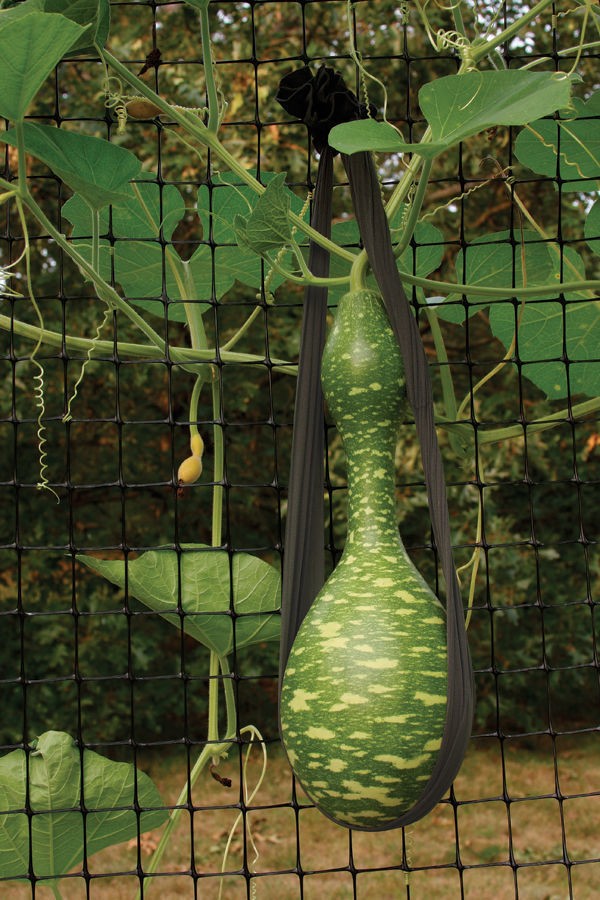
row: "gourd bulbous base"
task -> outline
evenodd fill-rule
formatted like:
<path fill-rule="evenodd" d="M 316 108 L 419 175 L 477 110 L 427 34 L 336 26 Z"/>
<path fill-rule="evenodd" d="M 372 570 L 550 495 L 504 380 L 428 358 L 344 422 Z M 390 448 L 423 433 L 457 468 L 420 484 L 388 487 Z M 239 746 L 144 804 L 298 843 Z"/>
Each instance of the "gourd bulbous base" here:
<path fill-rule="evenodd" d="M 328 815 L 341 825 L 369 830 L 390 827 L 419 798 L 435 764 L 446 718 L 446 687 L 445 616 L 442 607 L 403 554 L 382 560 L 380 553 L 360 555 L 348 546 L 340 563 L 313 604 L 300 629 L 289 657 L 282 685 L 281 706 L 282 737 L 290 763 L 307 794 Z"/>

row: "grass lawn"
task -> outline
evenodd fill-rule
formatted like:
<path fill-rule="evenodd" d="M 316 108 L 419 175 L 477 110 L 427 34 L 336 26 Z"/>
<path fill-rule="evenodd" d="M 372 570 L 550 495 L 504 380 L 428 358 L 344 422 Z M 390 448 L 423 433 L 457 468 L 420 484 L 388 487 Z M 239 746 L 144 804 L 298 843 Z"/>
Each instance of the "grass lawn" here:
<path fill-rule="evenodd" d="M 404 830 L 352 833 L 331 823 L 314 808 L 302 808 L 307 798 L 298 790 L 299 812 L 292 807 L 292 781 L 287 763 L 278 749 L 271 749 L 266 777 L 253 802 L 248 822 L 258 855 L 246 841 L 248 865 L 255 874 L 250 900 L 295 900 L 301 897 L 299 875 L 291 871 L 299 861 L 304 873 L 303 900 L 402 900 L 438 900 L 462 898 L 457 858 L 463 867 L 463 889 L 466 900 L 566 900 L 570 897 L 566 858 L 571 861 L 572 896 L 577 900 L 600 898 L 600 735 L 557 738 L 555 746 L 549 737 L 505 740 L 503 748 L 497 739 L 474 740 L 454 787 L 457 806 L 444 801 L 424 819 Z M 239 811 L 230 807 L 240 799 L 240 768 L 237 760 L 220 765 L 219 772 L 232 778 L 232 788 L 223 787 L 207 773 L 200 776 L 192 795 L 194 806 L 214 807 L 182 814 L 170 846 L 145 897 L 158 900 L 217 900 L 224 848 Z M 136 865 L 137 850 L 135 843 L 116 846 L 89 858 L 90 874 L 108 876 L 91 879 L 89 893 L 80 875 L 60 881 L 63 900 L 134 900 L 138 884 L 134 874 L 108 875 L 117 872 L 130 872 Z M 145 767 L 155 781 L 166 804 L 175 803 L 183 779 L 178 761 L 152 758 Z M 244 876 L 232 875 L 223 878 L 222 900 L 247 900 L 247 888 Z M 243 866 L 244 838 L 239 824 L 231 844 L 226 870 L 231 872 Z M 32 897 L 31 887 L 4 883 L 0 887 L 1 900 L 25 900 Z M 142 835 L 141 862 L 146 866 L 161 834 L 159 830 Z M 254 751 L 247 769 L 250 791 L 260 774 L 262 753 Z M 189 873 L 192 855 L 199 875 L 196 893 Z M 403 842 L 411 874 L 389 868 L 403 863 Z M 36 889 L 35 898 L 52 898 L 49 888 Z"/>

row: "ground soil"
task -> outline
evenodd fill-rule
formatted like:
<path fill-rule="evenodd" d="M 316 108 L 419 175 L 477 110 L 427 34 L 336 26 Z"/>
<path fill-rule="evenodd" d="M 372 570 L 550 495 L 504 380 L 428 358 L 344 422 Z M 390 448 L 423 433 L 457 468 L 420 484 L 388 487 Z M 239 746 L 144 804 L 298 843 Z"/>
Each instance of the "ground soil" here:
<path fill-rule="evenodd" d="M 454 803 L 447 799 L 422 820 L 404 830 L 351 833 L 329 821 L 309 804 L 299 788 L 296 792 L 299 809 L 292 806 L 293 784 L 287 762 L 276 748 L 270 751 L 267 772 L 246 820 L 246 840 L 239 821 L 227 857 L 226 872 L 242 869 L 246 851 L 248 867 L 256 874 L 249 889 L 243 874 L 223 877 L 221 900 L 401 900 L 460 900 L 462 887 L 466 900 L 592 900 L 600 895 L 600 735 L 574 735 L 553 740 L 549 737 L 474 740 L 454 787 Z M 195 813 L 184 812 L 160 866 L 161 874 L 145 885 L 144 897 L 153 900 L 218 900 L 224 849 L 239 812 L 234 806 L 240 799 L 240 765 L 235 759 L 219 767 L 219 772 L 232 780 L 231 788 L 224 787 L 206 773 L 199 778 L 192 795 Z M 134 873 L 138 853 L 135 841 L 100 852 L 89 859 L 89 893 L 81 874 L 60 880 L 59 886 L 63 900 L 134 900 L 139 883 Z M 181 786 L 182 769 L 177 760 L 153 759 L 144 766 L 154 779 L 166 804 L 175 804 Z M 28 900 L 33 896 L 31 886 L 4 883 L 0 888 L 1 900 Z M 159 830 L 143 834 L 140 851 L 141 865 L 147 866 L 161 834 Z M 248 784 L 251 791 L 261 772 L 262 754 L 255 750 L 248 765 Z M 35 900 L 53 897 L 47 886 L 37 886 Z M 198 879 L 190 875 L 192 856 Z M 395 868 L 405 863 L 411 872 Z M 299 868 L 303 871 L 301 894 Z"/>

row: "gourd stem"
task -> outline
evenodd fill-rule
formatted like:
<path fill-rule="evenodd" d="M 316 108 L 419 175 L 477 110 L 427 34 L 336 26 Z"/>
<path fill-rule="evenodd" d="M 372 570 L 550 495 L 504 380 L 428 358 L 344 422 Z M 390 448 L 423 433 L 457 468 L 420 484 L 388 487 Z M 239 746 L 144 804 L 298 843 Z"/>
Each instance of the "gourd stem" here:
<path fill-rule="evenodd" d="M 417 154 L 414 154 L 394 191 L 385 205 L 385 210 L 388 220 L 391 219 L 407 196 L 412 186 L 423 163 L 423 158 Z M 432 139 L 432 134 L 431 127 L 428 126 L 420 143 L 429 143 Z"/>
<path fill-rule="evenodd" d="M 462 14 L 462 11 L 460 7 L 460 3 L 454 3 L 452 6 L 452 11 L 456 32 L 462 36 L 466 37 L 466 31 Z"/>
<path fill-rule="evenodd" d="M 214 452 L 213 475 L 213 501 L 212 524 L 212 547 L 221 547 L 222 537 L 222 521 L 224 486 L 222 482 L 224 473 L 224 452 L 223 431 L 221 423 L 221 410 L 219 376 L 218 370 L 213 371 L 212 388 L 212 404 Z"/>
<path fill-rule="evenodd" d="M 24 200 L 29 192 L 27 185 L 27 173 L 25 155 L 25 146 L 23 126 L 23 121 L 15 122 L 15 129 L 17 142 L 18 160 L 18 189 L 19 193 Z"/>
<path fill-rule="evenodd" d="M 4 179 L 0 177 L 0 188 L 4 188 L 5 192 L 6 192 L 2 199 L 7 195 L 13 195 L 18 192 L 18 188 L 16 188 L 14 184 L 12 184 Z"/>
<path fill-rule="evenodd" d="M 190 436 L 192 437 L 199 434 L 198 427 L 198 403 L 200 394 L 204 383 L 204 379 L 202 375 L 198 375 L 194 384 L 190 401 Z"/>
<path fill-rule="evenodd" d="M 186 264 L 183 268 L 183 295 L 185 312 L 190 332 L 191 345 L 194 350 L 204 350 L 208 347 L 202 314 L 198 299 L 196 287 L 190 268 Z M 209 373 L 208 367 L 201 367 L 199 374 L 206 380 Z"/>
<path fill-rule="evenodd" d="M 531 69 L 541 64 L 545 64 L 553 61 L 552 57 L 546 56 L 548 57 L 539 57 L 524 65 L 519 67 L 519 71 Z M 594 41 L 581 44 L 577 49 L 577 52 L 593 49 L 600 47 L 600 41 Z M 573 47 L 569 47 L 561 50 L 556 51 L 556 56 L 561 57 L 572 58 L 568 55 L 574 53 Z"/>
<path fill-rule="evenodd" d="M 477 438 L 479 446 L 490 444 L 509 439 L 523 437 L 525 433 L 529 434 L 549 429 L 556 425 L 581 419 L 585 416 L 600 410 L 600 396 L 544 416 L 533 422 L 519 424 L 502 428 L 496 428 L 488 431 L 479 429 Z"/>
<path fill-rule="evenodd" d="M 436 294 L 462 294 L 499 300 L 506 300 L 516 296 L 520 298 L 527 297 L 546 296 L 551 289 L 551 294 L 576 292 L 583 290 L 592 290 L 596 291 L 600 289 L 600 280 L 582 280 L 549 284 L 549 283 L 526 287 L 514 287 L 504 286 L 496 288 L 434 280 L 414 275 L 399 268 L 398 270 L 401 281 L 436 292 Z"/>
<path fill-rule="evenodd" d="M 331 287 L 348 285 L 349 280 L 349 276 L 322 277 L 314 276 L 303 263 L 303 273 L 298 276 L 278 263 L 276 258 L 269 258 L 269 263 L 274 271 L 293 283 L 309 286 Z M 359 254 L 353 257 L 353 264 L 360 258 Z"/>
<path fill-rule="evenodd" d="M 116 347 L 116 352 L 124 357 L 152 359 L 164 359 L 165 354 L 154 345 L 123 342 L 117 342 L 85 338 L 69 335 L 65 335 L 64 340 L 67 350 L 71 352 L 90 352 L 91 358 L 106 356 L 112 358 Z M 20 335 L 26 339 L 59 348 L 63 347 L 63 334 L 43 328 L 0 314 L 0 329 Z M 196 350 L 189 348 L 178 348 L 168 345 L 169 356 L 175 362 L 179 363 L 185 370 L 197 374 L 197 368 L 192 365 L 201 361 L 214 361 L 216 354 L 215 349 Z M 264 363 L 264 357 L 253 354 L 232 352 L 219 349 L 219 355 L 224 363 Z M 288 364 L 283 360 L 271 358 L 272 369 L 283 374 L 297 375 L 297 366 Z"/>
<path fill-rule="evenodd" d="M 366 253 L 363 249 L 357 257 L 351 268 L 349 290 L 352 291 L 360 290 L 366 288 L 366 274 L 369 264 L 368 258 Z"/>
<path fill-rule="evenodd" d="M 212 56 L 209 19 L 208 12 L 208 3 L 206 2 L 200 6 L 200 23 L 203 58 L 203 62 L 208 103 L 208 120 L 207 127 L 209 131 L 216 134 L 219 124 L 220 117 L 218 95 L 215 79 L 214 64 Z"/>
<path fill-rule="evenodd" d="M 208 348 L 204 324 L 200 308 L 197 302 L 197 296 L 196 287 L 189 268 L 184 266 L 184 307 L 187 321 L 189 326 L 191 343 L 194 350 L 204 350 Z M 197 418 L 198 401 L 203 386 L 210 372 L 210 368 L 206 366 L 200 366 L 190 400 L 190 436 L 198 435 Z"/>
<path fill-rule="evenodd" d="M 457 408 L 454 388 L 448 363 L 448 358 L 438 318 L 434 310 L 426 306 L 425 311 L 431 330 L 436 351 L 437 360 L 440 365 L 440 375 L 442 383 L 442 390 L 444 405 L 445 415 L 449 421 L 456 421 L 457 417 Z"/>
<path fill-rule="evenodd" d="M 234 741 L 236 726 L 236 716 L 232 685 L 230 678 L 224 678 L 224 683 L 227 708 L 227 721 L 226 738 L 221 742 L 218 738 L 218 699 L 219 669 L 224 676 L 229 674 L 226 658 L 222 657 L 211 651 L 209 666 L 209 719 L 207 741 L 191 771 L 188 779 L 182 788 L 168 822 L 162 834 L 158 845 L 152 856 L 146 873 L 151 874 L 156 871 L 183 809 L 185 809 L 198 777 L 210 760 L 214 762 L 227 755 Z M 136 900 L 141 900 L 141 889 L 137 890 Z M 150 882 L 143 893 L 147 895 Z"/>
<path fill-rule="evenodd" d="M 226 734 L 230 736 L 236 733 L 237 721 L 237 714 L 233 684 L 233 680 L 226 655 L 219 658 L 223 681 L 226 703 L 227 723 Z"/>
<path fill-rule="evenodd" d="M 210 744 L 214 742 L 216 751 L 219 739 L 218 728 L 218 703 L 219 673 L 220 667 L 219 658 L 215 651 L 210 650 L 209 673 L 208 698 L 208 726 L 207 739 Z"/>
<path fill-rule="evenodd" d="M 493 39 L 482 41 L 482 43 L 470 48 L 469 53 L 469 57 L 473 65 L 485 57 L 494 49 L 500 46 L 508 41 L 522 30 L 524 26 L 533 20 L 547 7 L 552 5 L 555 0 L 541 0 L 536 5 L 505 29 L 496 35 Z"/>
<path fill-rule="evenodd" d="M 92 243 L 91 254 L 92 266 L 98 273 L 100 270 L 100 245 L 99 241 L 100 219 L 99 210 L 89 207 L 91 215 L 92 229 Z"/>
<path fill-rule="evenodd" d="M 237 331 L 221 348 L 221 351 L 230 349 L 239 341 L 262 311 L 262 307 L 258 304 Z"/>
<path fill-rule="evenodd" d="M 394 256 L 400 257 L 409 244 L 414 232 L 422 205 L 430 176 L 433 163 L 433 159 L 425 159 L 422 168 L 418 186 L 410 207 L 409 214 L 403 228 L 403 232 L 400 240 L 394 249 Z"/>
<path fill-rule="evenodd" d="M 176 802 L 156 848 L 145 871 L 146 875 L 152 874 L 156 871 L 176 825 L 183 810 L 186 809 L 191 792 L 199 776 L 211 759 L 217 749 L 221 755 L 225 755 L 229 750 L 233 742 L 233 735 L 228 735 L 225 740 L 216 745 L 208 743 L 204 746 L 185 783 Z M 144 890 L 144 896 L 147 897 L 151 881 L 147 881 Z M 141 900 L 141 889 L 137 889 L 136 900 Z"/>

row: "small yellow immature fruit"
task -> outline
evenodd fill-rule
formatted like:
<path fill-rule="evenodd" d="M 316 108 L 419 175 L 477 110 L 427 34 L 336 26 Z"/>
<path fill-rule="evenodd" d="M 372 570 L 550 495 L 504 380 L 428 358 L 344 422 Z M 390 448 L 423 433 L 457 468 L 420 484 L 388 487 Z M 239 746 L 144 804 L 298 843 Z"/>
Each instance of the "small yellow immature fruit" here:
<path fill-rule="evenodd" d="M 193 456 L 200 458 L 203 454 L 204 448 L 204 443 L 202 438 L 198 432 L 191 437 L 190 444 L 191 449 Z"/>
<path fill-rule="evenodd" d="M 202 471 L 202 463 L 199 456 L 194 455 L 185 459 L 180 465 L 178 471 L 178 480 L 179 484 L 193 484 L 198 478 Z"/>
<path fill-rule="evenodd" d="M 152 102 L 144 98 L 136 98 L 127 103 L 126 107 L 128 115 L 137 119 L 150 119 L 160 115 L 162 111 Z"/>

